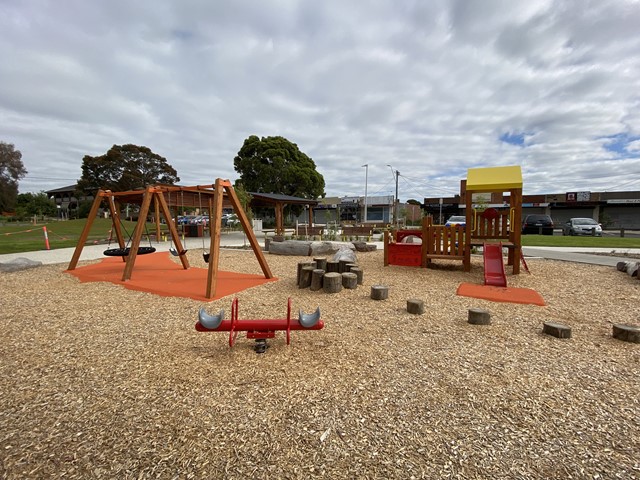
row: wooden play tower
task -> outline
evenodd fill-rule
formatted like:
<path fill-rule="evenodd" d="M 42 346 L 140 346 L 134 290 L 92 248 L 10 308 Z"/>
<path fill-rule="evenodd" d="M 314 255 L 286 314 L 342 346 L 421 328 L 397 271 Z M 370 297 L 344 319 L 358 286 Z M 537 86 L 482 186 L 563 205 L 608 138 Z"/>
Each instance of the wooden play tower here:
<path fill-rule="evenodd" d="M 465 190 L 463 194 L 465 205 L 466 227 L 434 225 L 430 217 L 423 218 L 422 230 L 410 229 L 385 232 L 384 241 L 384 265 L 416 266 L 429 267 L 434 260 L 451 260 L 462 261 L 465 271 L 470 271 L 471 267 L 470 257 L 472 248 L 483 247 L 488 243 L 499 243 L 503 247 L 508 249 L 508 265 L 512 265 L 512 274 L 519 274 L 521 255 L 522 175 L 520 166 L 506 166 L 502 167 L 476 168 L 468 170 Z M 500 204 L 499 208 L 482 208 L 480 200 L 473 201 L 476 194 L 488 194 Z M 422 243 L 404 243 L 403 240 L 409 237 L 419 237 Z M 503 200 L 505 191 L 509 193 L 508 201 Z"/>
<path fill-rule="evenodd" d="M 202 208 L 203 202 L 209 213 L 211 230 L 206 291 L 205 298 L 213 298 L 215 294 L 220 255 L 220 237 L 222 226 L 221 221 L 223 206 L 232 207 L 239 219 L 265 277 L 269 279 L 273 277 L 250 223 L 229 180 L 217 178 L 213 185 L 182 186 L 162 185 L 149 186 L 142 190 L 115 192 L 108 190 L 98 190 L 89 215 L 67 270 L 75 270 L 93 223 L 103 202 L 107 202 L 117 240 L 125 265 L 122 277 L 123 282 L 131 278 L 137 255 L 141 253 L 141 241 L 146 228 L 147 217 L 152 204 L 155 208 L 156 236 L 160 235 L 160 217 L 164 218 L 183 268 L 187 270 L 190 266 L 175 223 L 172 219 L 170 207 L 183 207 Z M 128 242 L 124 239 L 120 218 L 120 205 L 126 203 L 141 205 L 136 226 L 131 238 Z"/>

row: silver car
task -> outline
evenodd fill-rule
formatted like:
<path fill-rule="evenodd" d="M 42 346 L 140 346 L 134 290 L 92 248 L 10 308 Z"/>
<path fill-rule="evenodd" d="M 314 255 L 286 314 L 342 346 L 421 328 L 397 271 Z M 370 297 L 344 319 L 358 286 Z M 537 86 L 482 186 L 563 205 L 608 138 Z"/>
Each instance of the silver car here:
<path fill-rule="evenodd" d="M 602 236 L 602 227 L 597 221 L 591 218 L 572 218 L 562 225 L 562 231 L 563 235 L 589 235 Z"/>

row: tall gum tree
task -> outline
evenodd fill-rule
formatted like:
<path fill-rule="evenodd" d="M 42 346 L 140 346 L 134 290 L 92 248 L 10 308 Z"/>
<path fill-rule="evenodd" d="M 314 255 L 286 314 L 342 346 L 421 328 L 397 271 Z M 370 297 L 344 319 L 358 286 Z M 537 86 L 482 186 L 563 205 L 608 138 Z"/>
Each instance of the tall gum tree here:
<path fill-rule="evenodd" d="M 234 160 L 234 167 L 245 189 L 250 192 L 282 194 L 310 199 L 315 199 L 325 196 L 325 182 L 323 176 L 317 171 L 315 162 L 304 153 L 299 150 L 298 146 L 281 136 L 263 137 L 252 135 L 245 140 L 243 145 Z"/>
<path fill-rule="evenodd" d="M 19 180 L 28 173 L 22 161 L 22 153 L 18 150 L 16 150 L 13 144 L 0 142 L 0 213 L 5 212 L 13 212 L 16 205 L 16 201 L 18 194 L 18 190 Z"/>
<path fill-rule="evenodd" d="M 123 191 L 132 190 L 155 184 L 175 184 L 180 180 L 175 169 L 170 165 L 164 157 L 151 151 L 148 147 L 129 144 L 121 146 L 113 145 L 106 154 L 98 156 L 83 156 L 82 175 L 78 183 L 78 190 L 87 193 L 95 193 L 99 188 L 115 191 Z"/>

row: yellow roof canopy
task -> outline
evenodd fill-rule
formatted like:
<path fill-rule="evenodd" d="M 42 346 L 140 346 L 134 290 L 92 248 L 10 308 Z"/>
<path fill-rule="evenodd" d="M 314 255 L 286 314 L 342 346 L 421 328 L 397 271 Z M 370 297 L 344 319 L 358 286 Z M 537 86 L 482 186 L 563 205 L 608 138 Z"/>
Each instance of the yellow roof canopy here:
<path fill-rule="evenodd" d="M 514 189 L 522 189 L 523 184 L 522 179 L 521 166 L 504 166 L 502 167 L 472 168 L 468 170 L 466 186 L 466 191 L 481 192 L 502 192 Z"/>

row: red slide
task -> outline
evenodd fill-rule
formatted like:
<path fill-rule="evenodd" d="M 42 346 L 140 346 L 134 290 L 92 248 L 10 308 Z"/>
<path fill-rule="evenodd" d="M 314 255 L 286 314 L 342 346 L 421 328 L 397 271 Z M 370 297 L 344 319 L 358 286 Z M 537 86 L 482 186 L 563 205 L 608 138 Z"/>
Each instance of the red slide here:
<path fill-rule="evenodd" d="M 483 251 L 484 265 L 484 284 L 487 285 L 502 287 L 506 287 L 507 285 L 503 259 L 502 252 L 502 243 L 484 243 Z"/>

